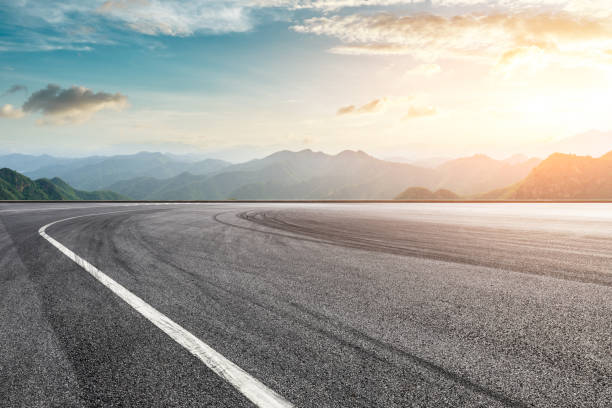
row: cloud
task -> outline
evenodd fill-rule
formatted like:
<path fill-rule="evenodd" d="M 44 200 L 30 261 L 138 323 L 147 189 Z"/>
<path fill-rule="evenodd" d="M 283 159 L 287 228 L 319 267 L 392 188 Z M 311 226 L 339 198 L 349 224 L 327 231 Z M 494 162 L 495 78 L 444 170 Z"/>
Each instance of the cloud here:
<path fill-rule="evenodd" d="M 346 45 L 333 47 L 329 50 L 331 53 L 345 55 L 406 55 L 413 52 L 412 48 L 397 44 L 362 44 L 358 45 Z"/>
<path fill-rule="evenodd" d="M 28 88 L 24 85 L 21 85 L 18 84 L 11 86 L 8 90 L 3 93 L 2 96 L 6 96 L 7 95 L 16 93 L 20 91 L 23 91 L 27 93 Z"/>
<path fill-rule="evenodd" d="M 411 106 L 408 110 L 408 112 L 403 116 L 402 120 L 406 120 L 424 117 L 436 115 L 438 110 L 431 106 L 423 107 Z"/>
<path fill-rule="evenodd" d="M 372 113 L 380 111 L 384 105 L 387 101 L 386 97 L 380 99 L 376 99 L 364 105 L 357 109 L 358 114 L 359 113 Z"/>
<path fill-rule="evenodd" d="M 222 33 L 227 32 L 242 32 L 250 30 L 253 25 L 247 8 L 238 1 L 202 0 L 176 1 L 148 0 L 107 0 L 96 11 L 101 15 L 121 22 L 133 30 L 149 35 L 188 36 L 198 32 Z"/>
<path fill-rule="evenodd" d="M 389 6 L 405 4 L 413 4 L 414 0 L 256 0 L 249 2 L 253 5 L 260 7 L 281 7 L 295 10 L 304 9 L 312 9 L 329 11 L 347 8 L 381 6 Z"/>
<path fill-rule="evenodd" d="M 146 6 L 150 4 L 149 0 L 106 0 L 98 9 L 99 12 L 109 12 L 113 10 L 121 9 L 125 9 L 134 6 Z"/>
<path fill-rule="evenodd" d="M 339 116 L 349 114 L 356 114 L 375 113 L 381 111 L 384 106 L 388 101 L 387 98 L 379 98 L 357 108 L 355 105 L 349 105 L 338 109 L 337 114 Z"/>
<path fill-rule="evenodd" d="M 73 86 L 69 88 L 63 89 L 59 86 L 54 84 L 50 84 L 45 88 L 33 93 L 25 103 L 22 108 L 23 112 L 28 113 L 41 112 L 45 118 L 39 123 L 46 124 L 62 124 L 83 122 L 89 119 L 94 113 L 104 109 L 112 109 L 119 110 L 124 108 L 127 104 L 127 97 L 119 93 L 112 94 L 104 92 L 99 92 L 95 93 L 89 89 L 79 86 Z"/>
<path fill-rule="evenodd" d="M 16 108 L 13 105 L 9 104 L 4 104 L 6 105 L 0 107 L 0 118 L 11 118 L 15 119 L 20 118 L 24 116 L 24 111 L 23 113 L 22 109 Z"/>
<path fill-rule="evenodd" d="M 253 28 L 256 20 L 252 12 L 257 9 L 247 1 L 233 0 L 85 0 L 21 0 L 1 2 L 3 4 L 0 19 L 10 29 L 0 41 L 0 51 L 48 51 L 61 50 L 88 51 L 98 44 L 111 45 L 130 43 L 149 45 L 154 39 L 133 35 L 134 31 L 150 36 L 189 36 L 200 33 L 213 34 L 236 32 L 245 32 Z"/>
<path fill-rule="evenodd" d="M 355 105 L 347 105 L 349 106 L 342 107 L 338 109 L 337 114 L 338 116 L 347 114 L 354 113 L 356 112 L 356 108 Z"/>
<path fill-rule="evenodd" d="M 612 10 L 605 0 L 105 0 L 18 0 L 7 2 L 2 12 L 7 21 L 18 22 L 10 27 L 16 29 L 0 42 L 0 51 L 13 50 L 54 50 L 63 49 L 88 52 L 96 44 L 116 44 L 128 41 L 136 42 L 151 41 L 137 36 L 126 36 L 125 30 L 135 31 L 149 36 L 189 36 L 201 33 L 224 33 L 249 31 L 264 19 L 278 15 L 279 9 L 285 17 L 299 22 L 304 14 L 325 16 L 343 9 L 356 11 L 389 8 L 401 9 L 419 15 L 425 12 L 446 14 L 456 11 L 475 13 L 514 13 L 518 12 L 541 13 L 570 13 L 574 15 L 603 18 L 612 16 Z M 408 47 L 364 44 L 338 48 L 333 52 L 359 54 L 370 53 L 382 54 L 386 52 L 412 54 Z M 82 33 L 83 27 L 96 28 Z"/>
<path fill-rule="evenodd" d="M 428 62 L 447 57 L 478 58 L 493 61 L 509 62 L 513 54 L 519 55 L 521 50 L 531 46 L 551 55 L 570 57 L 591 62 L 601 60 L 607 50 L 612 49 L 612 19 L 571 15 L 564 12 L 543 14 L 519 13 L 482 15 L 468 14 L 447 17 L 429 14 L 398 16 L 390 14 L 363 15 L 359 14 L 315 17 L 293 27 L 294 31 L 336 37 L 345 44 L 332 48 L 331 52 L 345 54 L 406 54 Z"/>
<path fill-rule="evenodd" d="M 498 9 L 513 11 L 523 11 L 527 10 L 536 11 L 548 10 L 561 11 L 594 15 L 610 15 L 610 7 L 602 0 L 419 0 L 290 0 L 254 0 L 249 3 L 262 7 L 285 7 L 291 9 L 316 9 L 326 11 L 332 11 L 347 8 L 372 7 L 399 6 L 403 5 L 408 6 L 426 8 L 447 8 L 454 7 L 488 9 Z"/>

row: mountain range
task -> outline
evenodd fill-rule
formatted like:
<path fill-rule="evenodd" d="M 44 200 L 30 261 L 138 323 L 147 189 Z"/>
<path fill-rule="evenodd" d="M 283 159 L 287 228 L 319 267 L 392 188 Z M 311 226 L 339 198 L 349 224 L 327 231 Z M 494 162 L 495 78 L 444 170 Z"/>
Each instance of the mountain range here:
<path fill-rule="evenodd" d="M 433 168 L 429 168 L 377 159 L 361 151 L 346 151 L 333 155 L 307 150 L 297 152 L 281 151 L 263 158 L 237 164 L 217 160 L 144 152 L 132 155 L 70 159 L 41 156 L 16 155 L 0 156 L 0 166 L 11 164 L 16 168 L 27 168 L 26 175 L 5 168 L 0 171 L 0 199 L 110 200 L 119 199 L 153 200 L 212 200 L 235 199 L 243 200 L 344 199 L 385 199 L 424 200 L 483 199 L 527 200 L 550 199 L 612 199 L 612 152 L 598 158 L 556 153 L 543 160 L 516 155 L 504 160 L 496 160 L 481 154 L 448 161 Z M 41 176 L 34 181 L 25 175 Z"/>
<path fill-rule="evenodd" d="M 105 157 L 97 156 L 75 159 L 54 158 L 50 156 L 40 156 L 41 167 L 35 169 L 36 156 L 16 155 L 0 156 L 0 167 L 12 164 L 15 169 L 27 168 L 24 174 L 33 179 L 59 177 L 74 188 L 82 190 L 109 190 L 137 200 L 177 200 L 274 199 L 284 200 L 301 199 L 392 199 L 408 187 L 417 186 L 433 190 L 448 189 L 462 196 L 476 194 L 504 187 L 522 180 L 540 160 L 516 156 L 507 160 L 498 160 L 482 155 L 448 161 L 431 169 L 407 163 L 392 162 L 378 159 L 364 152 L 347 150 L 335 155 L 331 155 L 306 149 L 298 152 L 280 151 L 263 158 L 235 164 L 213 159 L 195 160 L 191 157 L 145 152 L 136 154 Z"/>
<path fill-rule="evenodd" d="M 434 190 L 447 189 L 462 195 L 476 194 L 520 181 L 539 163 L 539 159 L 531 159 L 518 163 L 509 163 L 481 155 L 450 161 L 432 169 L 404 163 L 389 162 L 375 158 L 361 151 L 344 151 L 334 156 L 309 150 L 303 150 L 298 152 L 280 151 L 264 158 L 228 166 L 205 175 L 196 175 L 186 172 L 168 179 L 159 179 L 155 177 L 141 177 L 112 184 L 106 188 L 137 199 L 150 200 L 164 200 L 271 199 L 287 200 L 298 199 L 391 199 L 408 186 L 418 186 Z"/>
<path fill-rule="evenodd" d="M 3 167 L 0 171 L 0 200 L 123 200 L 127 199 L 126 197 L 114 192 L 108 191 L 100 191 L 88 192 L 75 189 L 60 178 L 54 178 L 50 179 L 44 178 L 33 180 L 13 170 Z"/>

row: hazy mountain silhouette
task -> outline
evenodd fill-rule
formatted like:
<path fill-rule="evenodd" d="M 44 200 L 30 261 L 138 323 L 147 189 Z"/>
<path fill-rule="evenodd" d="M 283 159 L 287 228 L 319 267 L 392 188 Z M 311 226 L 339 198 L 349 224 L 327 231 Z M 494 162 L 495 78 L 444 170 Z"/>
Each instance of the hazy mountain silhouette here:
<path fill-rule="evenodd" d="M 0 168 L 10 168 L 22 173 L 32 172 L 38 169 L 47 167 L 51 168 L 71 165 L 74 166 L 83 165 L 87 163 L 92 163 L 104 159 L 104 157 L 98 156 L 93 156 L 85 158 L 72 158 L 56 157 L 48 155 L 31 155 L 14 153 L 14 154 L 0 155 Z M 53 171 L 51 176 L 56 175 Z"/>
<path fill-rule="evenodd" d="M 401 160 L 395 160 L 389 159 L 389 161 L 397 161 L 402 162 L 409 163 L 416 166 L 428 168 L 435 168 L 445 163 L 454 159 L 455 158 L 449 157 L 431 157 L 429 158 L 420 159 L 414 160 L 409 160 L 405 159 Z"/>
<path fill-rule="evenodd" d="M 167 180 L 160 180 L 157 189 L 151 190 L 143 197 L 134 194 L 140 188 L 133 185 L 152 181 L 140 179 L 113 184 L 109 188 L 126 194 L 131 193 L 133 198 L 160 199 L 224 199 L 228 198 L 245 199 L 289 199 L 312 198 L 328 199 L 345 197 L 354 198 L 378 198 L 382 196 L 393 197 L 398 185 L 402 186 L 405 179 L 425 179 L 428 175 L 427 171 L 414 166 L 391 163 L 376 159 L 362 152 L 346 151 L 334 156 L 308 150 L 297 152 L 281 151 L 264 158 L 230 166 L 211 176 L 196 176 L 189 174 L 183 174 Z M 371 184 L 378 184 L 374 189 Z M 364 189 L 364 184 L 370 187 Z M 384 179 L 383 183 L 376 182 Z"/>
<path fill-rule="evenodd" d="M 518 160 L 516 156 L 510 159 L 504 160 L 496 160 L 484 155 L 479 154 L 470 157 L 457 159 L 447 162 L 436 168 L 439 174 L 439 180 L 434 189 L 445 188 L 462 195 L 471 195 L 487 191 L 514 183 L 526 177 L 532 169 L 540 163 L 540 159 L 535 158 L 522 161 Z"/>
<path fill-rule="evenodd" d="M 94 157 L 81 159 L 65 163 L 60 163 L 42 167 L 24 174 L 32 178 L 49 177 L 60 177 L 75 187 L 88 190 L 100 189 L 119 181 L 142 177 L 152 177 L 162 179 L 173 177 L 187 171 L 193 174 L 207 174 L 222 169 L 230 164 L 222 160 L 210 159 L 198 161 L 183 159 L 179 156 L 157 153 L 142 152 L 132 155 L 122 155 L 106 157 Z"/>
<path fill-rule="evenodd" d="M 140 178 L 122 181 L 108 185 L 108 189 L 122 193 L 136 199 L 177 199 L 182 200 L 211 199 L 392 199 L 407 186 L 421 186 L 432 190 L 447 189 L 462 194 L 471 194 L 505 186 L 523 179 L 537 163 L 536 159 L 517 164 L 512 164 L 482 156 L 454 160 L 434 169 L 420 167 L 404 163 L 396 163 L 377 159 L 361 151 L 344 151 L 334 156 L 309 150 L 303 150 L 298 152 L 280 151 L 264 158 L 226 167 L 212 174 L 201 176 L 185 173 L 168 179 Z"/>
<path fill-rule="evenodd" d="M 0 157 L 0 163 L 11 162 L 18 168 L 30 168 L 23 174 L 33 179 L 58 177 L 79 190 L 111 190 L 134 199 L 176 200 L 267 199 L 392 199 L 409 186 L 418 186 L 434 191 L 444 189 L 452 191 L 462 196 L 471 195 L 504 187 L 522 180 L 539 161 L 518 155 L 506 160 L 497 160 L 481 155 L 448 161 L 432 169 L 407 163 L 392 162 L 378 159 L 363 152 L 346 150 L 336 155 L 331 155 L 306 149 L 298 152 L 280 151 L 263 158 L 235 164 L 213 159 L 200 160 L 194 157 L 144 152 L 132 155 L 96 156 L 81 158 L 55 158 L 50 156 L 9 155 Z"/>
<path fill-rule="evenodd" d="M 0 200 L 121 200 L 127 198 L 111 191 L 97 191 L 91 192 L 76 190 L 59 178 L 33 180 L 15 171 L 7 168 L 2 168 L 0 171 Z"/>

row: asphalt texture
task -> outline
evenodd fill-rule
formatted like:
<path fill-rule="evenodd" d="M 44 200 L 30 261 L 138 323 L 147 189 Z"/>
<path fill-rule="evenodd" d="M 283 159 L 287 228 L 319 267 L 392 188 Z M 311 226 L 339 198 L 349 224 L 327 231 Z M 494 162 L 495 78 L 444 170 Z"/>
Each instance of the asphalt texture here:
<path fill-rule="evenodd" d="M 611 407 L 612 395 L 612 204 L 174 204 L 158 205 L 82 203 L 32 204 L 0 204 L 0 407 L 29 407 L 141 406 L 146 407 L 252 407 L 244 396 L 40 236 L 37 230 L 49 222 L 84 215 L 49 226 L 47 233 L 298 407 Z"/>

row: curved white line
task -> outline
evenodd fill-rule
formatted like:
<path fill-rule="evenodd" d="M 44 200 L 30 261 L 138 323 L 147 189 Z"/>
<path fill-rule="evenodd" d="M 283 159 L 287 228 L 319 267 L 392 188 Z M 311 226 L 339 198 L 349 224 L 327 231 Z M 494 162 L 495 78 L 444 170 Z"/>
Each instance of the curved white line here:
<path fill-rule="evenodd" d="M 198 358 L 209 368 L 222 378 L 228 382 L 258 407 L 283 408 L 293 407 L 293 405 L 265 385 L 196 337 L 191 333 L 154 308 L 84 259 L 47 234 L 46 229 L 55 224 L 76 218 L 130 211 L 131 210 L 106 213 L 90 214 L 61 219 L 43 226 L 39 230 L 40 235 L 105 286 L 131 306 L 143 316 Z"/>

